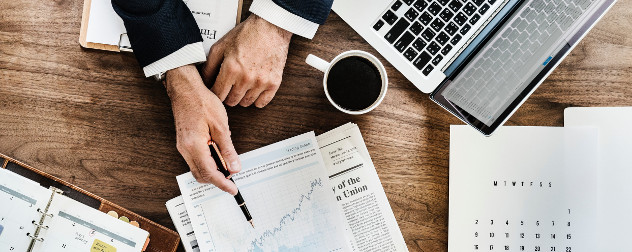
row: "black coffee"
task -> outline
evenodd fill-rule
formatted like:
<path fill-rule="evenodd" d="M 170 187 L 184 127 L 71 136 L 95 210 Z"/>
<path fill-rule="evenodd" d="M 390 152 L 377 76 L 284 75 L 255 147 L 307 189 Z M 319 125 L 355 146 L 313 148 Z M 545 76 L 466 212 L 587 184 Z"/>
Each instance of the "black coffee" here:
<path fill-rule="evenodd" d="M 363 110 L 371 106 L 379 98 L 382 88 L 382 80 L 381 75 L 377 67 L 370 61 L 362 57 L 355 56 L 351 56 L 336 62 L 334 66 L 330 69 L 327 80 L 327 89 L 331 98 L 336 104 L 345 109 L 352 111 L 358 111 Z"/>

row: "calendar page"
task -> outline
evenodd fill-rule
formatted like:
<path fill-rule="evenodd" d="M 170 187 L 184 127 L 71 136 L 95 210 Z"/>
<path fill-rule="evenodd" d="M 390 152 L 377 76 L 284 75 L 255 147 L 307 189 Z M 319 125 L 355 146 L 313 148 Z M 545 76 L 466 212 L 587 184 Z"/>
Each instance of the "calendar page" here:
<path fill-rule="evenodd" d="M 97 252 L 140 252 L 144 247 L 148 232 L 112 217 L 95 209 L 91 208 L 65 196 L 61 195 L 55 195 L 48 212 L 53 216 L 44 223 L 48 228 L 41 231 L 40 235 L 44 240 L 37 243 L 34 251 L 59 252 L 84 251 Z"/>
<path fill-rule="evenodd" d="M 5 169 L 0 169 L 0 251 L 11 251 L 20 252 L 27 251 L 30 244 L 31 240 L 27 235 L 35 233 L 36 227 L 32 222 L 35 220 L 39 221 L 41 215 L 36 210 L 45 208 L 52 193 L 53 192 L 28 179 L 22 177 L 12 172 Z"/>
<path fill-rule="evenodd" d="M 597 128 L 503 127 L 490 137 L 486 137 L 466 126 L 452 126 L 450 144 L 449 221 L 449 252 L 474 251 L 557 251 L 568 252 L 595 251 L 597 205 L 598 146 Z"/>

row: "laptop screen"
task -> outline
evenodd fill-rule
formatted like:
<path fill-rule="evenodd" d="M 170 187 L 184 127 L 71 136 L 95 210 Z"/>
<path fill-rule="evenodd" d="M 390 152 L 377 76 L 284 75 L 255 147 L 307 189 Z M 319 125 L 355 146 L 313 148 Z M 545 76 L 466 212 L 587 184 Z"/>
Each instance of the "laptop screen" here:
<path fill-rule="evenodd" d="M 565 2 L 560 1 L 555 4 L 541 4 L 547 0 L 533 0 L 525 2 L 497 27 L 469 58 L 455 73 L 446 72 L 450 79 L 433 95 L 433 99 L 486 134 L 491 134 L 535 88 L 570 48 L 565 39 L 572 32 L 584 13 L 588 11 L 595 0 L 579 1 L 582 5 L 572 1 Z"/>

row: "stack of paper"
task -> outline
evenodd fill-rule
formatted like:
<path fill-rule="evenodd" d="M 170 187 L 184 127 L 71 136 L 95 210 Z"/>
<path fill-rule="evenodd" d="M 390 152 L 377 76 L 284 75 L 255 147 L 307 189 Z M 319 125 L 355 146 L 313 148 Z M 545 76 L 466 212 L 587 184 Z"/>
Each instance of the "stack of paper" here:
<path fill-rule="evenodd" d="M 565 127 L 503 127 L 492 137 L 485 137 L 465 126 L 451 126 L 450 168 L 449 251 L 599 251 L 630 251 L 626 240 L 632 221 L 632 203 L 628 202 L 632 195 L 632 170 L 629 165 L 632 159 L 632 108 L 570 108 L 565 111 Z"/>
<path fill-rule="evenodd" d="M 168 202 L 167 207 L 182 238 L 187 251 L 408 251 L 357 125 L 347 124 L 316 137 L 313 132 L 304 134 L 240 155 L 243 170 L 233 177 L 251 213 L 255 226 L 254 230 L 248 223 L 232 196 L 211 185 L 197 183 L 190 172 L 177 177 L 182 196 Z"/>

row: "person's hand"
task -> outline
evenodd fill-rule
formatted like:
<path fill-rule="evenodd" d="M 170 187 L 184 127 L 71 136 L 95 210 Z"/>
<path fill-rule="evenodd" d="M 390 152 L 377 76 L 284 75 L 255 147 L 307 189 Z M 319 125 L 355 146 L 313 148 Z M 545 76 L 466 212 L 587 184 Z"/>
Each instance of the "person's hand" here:
<path fill-rule="evenodd" d="M 229 173 L 233 174 L 241 171 L 241 165 L 237 154 L 232 143 L 226 111 L 221 101 L 204 84 L 195 66 L 187 65 L 168 71 L 166 77 L 165 85 L 172 104 L 177 138 L 177 148 L 186 161 L 197 181 L 201 183 L 211 183 L 234 196 L 238 191 L 234 183 L 227 179 L 219 172 L 210 152 L 208 145 L 211 139 L 216 142 L 228 166 Z"/>
<path fill-rule="evenodd" d="M 282 80 L 283 71 L 287 57 L 288 49 L 292 33 L 282 29 L 251 13 L 247 19 L 225 35 L 211 47 L 207 61 L 202 68 L 201 73 L 206 84 L 213 85 L 211 89 L 225 105 L 232 106 L 240 105 L 246 107 L 254 103 L 256 107 L 262 108 L 270 102 L 276 93 Z"/>

